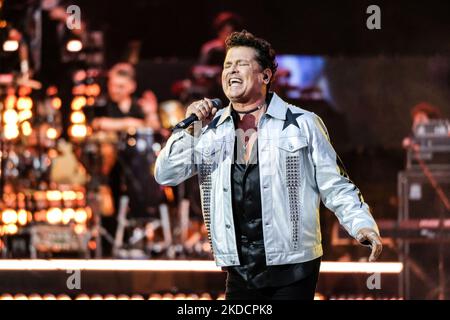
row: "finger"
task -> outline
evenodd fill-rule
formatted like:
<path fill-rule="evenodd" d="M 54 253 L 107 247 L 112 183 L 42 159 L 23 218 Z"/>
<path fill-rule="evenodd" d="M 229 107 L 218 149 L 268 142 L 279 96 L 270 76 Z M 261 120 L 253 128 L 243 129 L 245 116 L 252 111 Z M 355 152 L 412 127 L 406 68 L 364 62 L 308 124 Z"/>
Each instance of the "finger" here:
<path fill-rule="evenodd" d="M 202 99 L 204 100 L 204 101 L 207 105 L 209 110 L 211 110 L 216 109 L 213 104 L 211 100 L 207 98 Z"/>
<path fill-rule="evenodd" d="M 371 254 L 369 258 L 369 262 L 374 262 L 376 259 L 376 245 L 372 245 L 372 249 Z"/>
<path fill-rule="evenodd" d="M 382 249 L 382 245 L 379 239 L 373 239 L 372 244 L 372 250 L 371 254 L 369 258 L 369 262 L 370 260 L 371 262 L 377 260 L 377 259 L 381 253 Z"/>

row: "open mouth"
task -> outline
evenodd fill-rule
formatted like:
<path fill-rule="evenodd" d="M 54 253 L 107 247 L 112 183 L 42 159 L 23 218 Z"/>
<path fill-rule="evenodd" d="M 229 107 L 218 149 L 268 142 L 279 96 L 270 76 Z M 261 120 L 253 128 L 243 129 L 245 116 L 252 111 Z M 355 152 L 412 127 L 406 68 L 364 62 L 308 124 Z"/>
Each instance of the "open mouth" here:
<path fill-rule="evenodd" d="M 230 78 L 228 82 L 229 86 L 232 87 L 236 87 L 241 85 L 242 84 L 242 80 L 238 78 Z"/>

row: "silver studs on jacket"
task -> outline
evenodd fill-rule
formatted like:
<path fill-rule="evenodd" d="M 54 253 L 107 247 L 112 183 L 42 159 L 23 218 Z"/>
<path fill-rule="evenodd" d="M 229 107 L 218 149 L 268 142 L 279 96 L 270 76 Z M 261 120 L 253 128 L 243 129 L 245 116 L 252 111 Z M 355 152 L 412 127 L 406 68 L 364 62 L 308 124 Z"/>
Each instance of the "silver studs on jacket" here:
<path fill-rule="evenodd" d="M 199 171 L 199 176 L 200 188 L 202 195 L 201 199 L 205 226 L 207 230 L 210 245 L 212 254 L 213 253 L 213 249 L 211 237 L 210 227 L 211 221 L 210 217 L 211 209 L 211 196 L 212 186 L 211 175 L 213 167 L 213 163 L 209 162 L 204 163 L 200 164 Z"/>
<path fill-rule="evenodd" d="M 288 190 L 289 206 L 291 229 L 291 234 L 293 247 L 294 251 L 298 249 L 299 241 L 299 236 L 298 231 L 300 212 L 300 189 L 301 185 L 300 178 L 300 158 L 299 154 L 294 156 L 286 156 L 286 183 Z"/>

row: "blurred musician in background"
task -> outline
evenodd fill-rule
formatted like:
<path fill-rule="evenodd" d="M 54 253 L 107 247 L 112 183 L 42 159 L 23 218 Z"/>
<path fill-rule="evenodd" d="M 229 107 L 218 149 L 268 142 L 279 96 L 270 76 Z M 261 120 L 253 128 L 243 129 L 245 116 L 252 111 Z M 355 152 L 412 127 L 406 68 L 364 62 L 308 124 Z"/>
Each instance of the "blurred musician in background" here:
<path fill-rule="evenodd" d="M 116 215 L 111 217 L 102 217 L 102 224 L 113 236 L 117 225 L 116 216 L 119 209 L 120 197 L 126 194 L 129 198 L 129 216 L 146 218 L 156 216 L 158 206 L 163 200 L 163 193 L 161 188 L 155 181 L 151 173 L 154 160 L 153 143 L 162 140 L 160 135 L 161 125 L 158 113 L 158 104 L 156 96 L 150 91 L 146 91 L 140 99 L 136 99 L 132 96 L 136 89 L 135 71 L 132 65 L 127 63 L 118 63 L 109 70 L 107 83 L 108 97 L 107 104 L 103 107 L 98 107 L 92 125 L 93 129 L 98 133 L 117 135 L 117 144 L 106 143 L 101 149 L 103 162 L 102 167 L 102 173 L 108 177 L 108 182 L 113 196 Z M 103 246 L 104 255 L 108 256 L 110 252 L 110 245 L 105 242 Z"/>
<path fill-rule="evenodd" d="M 428 123 L 430 120 L 443 118 L 442 117 L 441 111 L 436 107 L 426 102 L 421 102 L 413 107 L 410 112 L 412 123 L 411 131 L 410 135 L 404 138 L 402 142 L 402 146 L 406 149 L 411 147 L 412 142 L 412 138 L 413 133 L 419 124 Z"/>

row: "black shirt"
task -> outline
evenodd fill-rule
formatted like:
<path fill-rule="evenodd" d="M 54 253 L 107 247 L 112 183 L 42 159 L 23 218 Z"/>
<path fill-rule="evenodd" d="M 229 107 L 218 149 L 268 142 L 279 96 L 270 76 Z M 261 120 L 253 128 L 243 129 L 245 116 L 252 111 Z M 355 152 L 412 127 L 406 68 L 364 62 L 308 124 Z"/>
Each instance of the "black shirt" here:
<path fill-rule="evenodd" d="M 241 163 L 244 161 L 238 161 L 238 152 L 237 147 L 242 145 L 238 143 L 236 138 L 234 150 L 234 161 L 231 169 L 232 205 L 238 252 L 241 265 L 226 268 L 229 276 L 233 280 L 241 281 L 244 280 L 249 288 L 258 288 L 280 286 L 284 286 L 305 278 L 317 269 L 317 264 L 320 264 L 320 258 L 303 263 L 285 265 L 267 266 L 265 252 L 263 232 L 258 157 L 258 145 L 256 141 L 252 149 L 249 163 Z M 236 128 L 238 127 L 239 115 L 232 109 L 232 115 Z"/>

